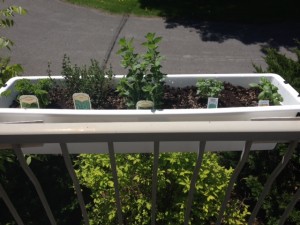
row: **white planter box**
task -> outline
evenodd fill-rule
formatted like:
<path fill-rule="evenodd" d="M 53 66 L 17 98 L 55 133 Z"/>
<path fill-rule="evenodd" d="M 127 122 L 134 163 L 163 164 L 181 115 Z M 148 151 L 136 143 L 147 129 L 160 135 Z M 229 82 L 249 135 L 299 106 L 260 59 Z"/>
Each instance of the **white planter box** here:
<path fill-rule="evenodd" d="M 151 121 L 219 121 L 248 120 L 269 117 L 295 117 L 300 110 L 300 99 L 298 93 L 278 75 L 274 74 L 184 74 L 180 75 L 167 75 L 166 84 L 177 87 L 181 87 L 195 85 L 197 80 L 201 78 L 215 78 L 219 80 L 229 82 L 235 85 L 239 85 L 244 87 L 248 87 L 249 83 L 258 82 L 261 76 L 266 77 L 275 85 L 279 88 L 279 93 L 283 96 L 284 100 L 281 106 L 255 107 L 239 107 L 212 109 L 176 109 L 157 110 L 153 111 L 149 110 L 97 110 L 43 109 L 24 109 L 8 108 L 17 93 L 14 92 L 14 81 L 25 78 L 33 81 L 38 79 L 45 78 L 41 76 L 23 77 L 16 77 L 11 79 L 7 82 L 7 86 L 0 89 L 0 93 L 6 90 L 12 90 L 12 95 L 8 97 L 0 97 L 0 123 L 6 122 L 27 121 L 41 120 L 46 123 L 58 123 L 62 122 L 66 123 L 79 122 L 128 122 Z M 181 143 L 171 142 L 169 143 L 162 143 L 161 151 L 167 151 L 171 148 L 180 151 L 197 151 L 198 143 L 194 142 L 187 142 Z M 242 142 L 222 142 L 208 143 L 206 149 L 211 151 L 234 150 L 241 150 Z M 153 143 L 122 143 L 116 146 L 116 152 L 122 152 L 122 149 L 133 149 L 135 145 L 141 146 L 145 152 L 151 152 L 153 149 Z M 85 143 L 86 152 L 107 152 L 106 144 L 102 143 L 99 151 L 99 143 L 90 144 L 89 148 Z M 266 149 L 271 149 L 275 144 L 254 144 L 253 149 L 257 150 Z M 74 153 L 78 152 L 79 148 L 75 146 L 70 151 Z M 60 152 L 55 147 L 51 147 L 52 149 L 49 153 Z M 55 76 L 54 79 L 63 81 L 62 76 Z M 26 152 L 37 152 L 33 150 L 28 148 Z M 117 75 L 117 79 L 121 77 Z"/>

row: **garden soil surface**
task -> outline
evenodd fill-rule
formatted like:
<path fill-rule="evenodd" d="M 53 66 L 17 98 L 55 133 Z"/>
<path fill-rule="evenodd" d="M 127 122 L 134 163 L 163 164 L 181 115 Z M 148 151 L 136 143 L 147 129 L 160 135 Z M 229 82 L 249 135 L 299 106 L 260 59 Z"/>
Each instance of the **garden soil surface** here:
<path fill-rule="evenodd" d="M 178 109 L 201 108 L 207 108 L 207 99 L 201 98 L 197 94 L 197 88 L 193 86 L 182 88 L 176 88 L 168 86 L 165 86 L 162 109 Z M 244 88 L 239 86 L 235 86 L 229 83 L 224 83 L 224 89 L 221 93 L 219 97 L 219 101 L 218 108 L 233 107 L 240 107 L 257 106 L 258 102 L 258 98 L 259 90 L 252 88 Z M 52 104 L 46 108 L 59 108 L 72 109 L 74 108 L 71 94 L 69 94 L 67 90 L 60 87 L 56 87 L 49 93 Z M 93 109 L 126 109 L 126 103 L 124 98 L 119 97 L 117 92 L 115 90 L 111 90 L 108 94 L 105 102 L 103 102 L 101 106 L 95 105 L 92 100 L 92 105 Z"/>

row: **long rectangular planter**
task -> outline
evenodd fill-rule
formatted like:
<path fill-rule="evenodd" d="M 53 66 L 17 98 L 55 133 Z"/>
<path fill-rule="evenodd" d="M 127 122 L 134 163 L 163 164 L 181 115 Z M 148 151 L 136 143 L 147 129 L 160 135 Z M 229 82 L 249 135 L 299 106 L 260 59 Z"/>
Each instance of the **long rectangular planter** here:
<path fill-rule="evenodd" d="M 0 89 L 0 93 L 7 90 L 11 90 L 12 94 L 8 97 L 0 97 L 0 123 L 6 122 L 33 121 L 39 120 L 45 123 L 100 122 L 121 122 L 158 121 L 225 121 L 248 120 L 276 117 L 296 117 L 300 110 L 300 98 L 298 93 L 278 75 L 274 74 L 183 74 L 179 75 L 167 75 L 166 84 L 176 87 L 181 87 L 195 85 L 198 79 L 203 78 L 213 78 L 231 83 L 238 86 L 248 87 L 250 83 L 258 83 L 262 76 L 266 77 L 275 85 L 279 88 L 279 93 L 283 96 L 284 100 L 280 106 L 255 107 L 240 107 L 209 109 L 179 109 L 153 110 L 91 110 L 49 109 L 23 109 L 9 108 L 9 106 L 17 94 L 14 90 L 14 85 L 17 80 L 25 78 L 33 81 L 47 77 L 42 76 L 20 77 L 16 77 L 9 80 L 6 86 Z M 234 150 L 241 150 L 242 142 L 222 142 L 208 143 L 206 149 L 211 151 Z M 163 151 L 167 151 L 171 148 L 180 151 L 197 151 L 198 147 L 198 143 L 194 142 L 180 143 L 171 142 L 161 146 Z M 152 143 L 123 143 L 116 147 L 116 152 L 122 152 L 122 149 L 128 149 L 132 148 L 136 145 L 143 146 L 144 152 L 151 152 L 153 148 Z M 83 147 L 89 152 L 106 152 L 107 149 L 102 142 L 103 150 L 99 150 L 99 143 Z M 254 150 L 269 149 L 275 146 L 272 144 L 260 143 L 253 146 Z M 59 153 L 59 149 L 51 145 L 44 153 Z M 38 148 L 24 148 L 24 152 L 39 152 Z M 75 153 L 83 146 L 73 146 L 71 152 Z M 59 76 L 52 77 L 60 82 L 63 82 L 63 77 Z M 122 77 L 123 76 L 116 76 L 116 81 Z"/>

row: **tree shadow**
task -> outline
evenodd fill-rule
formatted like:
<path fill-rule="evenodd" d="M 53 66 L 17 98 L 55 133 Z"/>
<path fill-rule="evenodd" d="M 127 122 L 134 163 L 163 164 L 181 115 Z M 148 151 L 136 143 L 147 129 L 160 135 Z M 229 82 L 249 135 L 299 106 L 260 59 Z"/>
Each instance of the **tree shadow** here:
<path fill-rule="evenodd" d="M 234 39 L 238 40 L 247 45 L 254 44 L 265 44 L 270 47 L 278 49 L 280 47 L 292 48 L 296 46 L 295 39 L 300 39 L 300 23 L 287 23 L 283 22 L 279 23 L 235 23 L 231 22 L 227 23 L 221 22 L 202 22 L 182 20 L 181 21 L 172 19 L 173 20 L 166 20 L 166 27 L 170 29 L 174 28 L 178 26 L 183 26 L 187 28 L 191 28 L 196 30 L 200 37 L 204 41 L 210 41 L 217 42 L 221 43 L 229 39 Z"/>
<path fill-rule="evenodd" d="M 282 46 L 289 48 L 295 46 L 294 39 L 300 39 L 300 1 L 294 0 L 262 0 L 241 1 L 239 0 L 189 0 L 184 1 L 180 0 L 140 0 L 141 7 L 151 10 L 157 10 L 161 16 L 165 17 L 166 28 L 172 29 L 178 26 L 183 26 L 187 28 L 195 29 L 199 33 L 201 40 L 206 41 L 223 42 L 229 39 L 236 39 L 247 45 L 260 43 L 264 44 L 266 43 L 272 47 L 277 48 Z"/>

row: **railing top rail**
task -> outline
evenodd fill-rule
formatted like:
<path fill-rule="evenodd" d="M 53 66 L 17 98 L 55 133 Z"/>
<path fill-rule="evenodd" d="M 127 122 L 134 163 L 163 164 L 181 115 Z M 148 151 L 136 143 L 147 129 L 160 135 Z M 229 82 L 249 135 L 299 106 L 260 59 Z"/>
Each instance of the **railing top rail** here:
<path fill-rule="evenodd" d="M 300 121 L 200 121 L 189 121 L 187 122 L 126 122 L 104 123 L 64 123 L 12 124 L 0 124 L 0 143 L 4 144 L 8 143 L 12 144 L 23 143 L 42 143 L 75 142 L 112 141 L 175 141 L 196 141 L 200 140 L 215 141 L 223 140 L 232 141 L 246 140 L 263 141 L 282 141 L 299 140 L 300 136 Z"/>

